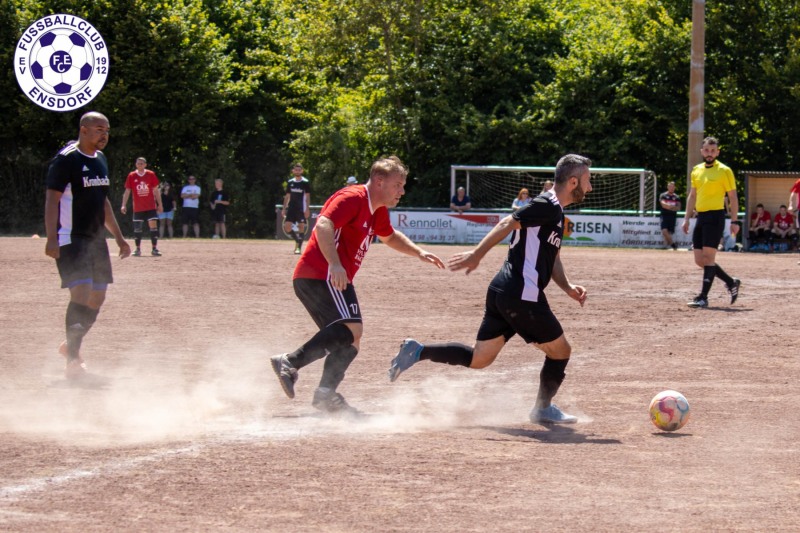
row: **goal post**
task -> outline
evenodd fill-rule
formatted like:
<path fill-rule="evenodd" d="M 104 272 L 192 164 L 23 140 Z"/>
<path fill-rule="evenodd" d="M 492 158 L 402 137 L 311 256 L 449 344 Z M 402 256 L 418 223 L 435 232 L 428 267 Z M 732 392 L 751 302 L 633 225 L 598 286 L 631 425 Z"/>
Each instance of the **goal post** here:
<path fill-rule="evenodd" d="M 611 168 L 591 167 L 593 190 L 582 203 L 568 206 L 565 211 L 575 213 L 618 215 L 651 215 L 657 212 L 658 189 L 656 173 L 645 169 L 631 168 Z M 527 188 L 532 198 L 542 191 L 544 181 L 553 180 L 555 167 L 492 166 L 451 165 L 451 197 L 455 194 L 456 188 L 464 186 L 474 208 L 494 210 L 510 210 L 511 204 L 522 188 Z"/>

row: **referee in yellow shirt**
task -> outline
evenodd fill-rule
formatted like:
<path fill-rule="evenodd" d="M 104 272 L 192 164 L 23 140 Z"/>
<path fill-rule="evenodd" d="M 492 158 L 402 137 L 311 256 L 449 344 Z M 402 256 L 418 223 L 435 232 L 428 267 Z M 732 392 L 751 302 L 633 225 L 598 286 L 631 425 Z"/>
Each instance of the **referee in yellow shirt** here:
<path fill-rule="evenodd" d="M 682 227 L 684 232 L 688 234 L 689 221 L 696 210 L 697 218 L 692 238 L 695 263 L 703 269 L 702 292 L 687 304 L 690 308 L 708 308 L 708 294 L 716 276 L 725 283 L 731 298 L 729 303 L 734 304 L 738 296 L 741 281 L 728 275 L 715 261 L 718 246 L 723 235 L 725 224 L 725 198 L 727 194 L 731 220 L 730 230 L 734 238 L 739 228 L 737 222 L 738 210 L 738 200 L 734 175 L 731 169 L 717 160 L 719 153 L 718 140 L 713 137 L 708 137 L 703 140 L 701 151 L 704 162 L 694 167 L 691 174 L 691 188 L 687 199 L 686 214 Z"/>

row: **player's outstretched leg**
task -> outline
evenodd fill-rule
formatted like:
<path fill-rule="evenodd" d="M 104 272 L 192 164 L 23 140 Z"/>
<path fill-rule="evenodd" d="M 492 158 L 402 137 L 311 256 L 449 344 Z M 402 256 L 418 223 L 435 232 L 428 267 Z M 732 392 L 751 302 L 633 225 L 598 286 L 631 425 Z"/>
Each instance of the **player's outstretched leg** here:
<path fill-rule="evenodd" d="M 287 396 L 291 399 L 295 398 L 294 385 L 298 379 L 298 371 L 292 366 L 288 360 L 288 353 L 284 353 L 270 358 L 271 365 L 274 371 L 277 376 L 283 390 Z"/>
<path fill-rule="evenodd" d="M 399 376 L 403 372 L 419 361 L 421 352 L 424 346 L 413 339 L 406 339 L 403 342 L 398 353 L 392 360 L 388 374 L 390 382 L 394 382 Z"/>

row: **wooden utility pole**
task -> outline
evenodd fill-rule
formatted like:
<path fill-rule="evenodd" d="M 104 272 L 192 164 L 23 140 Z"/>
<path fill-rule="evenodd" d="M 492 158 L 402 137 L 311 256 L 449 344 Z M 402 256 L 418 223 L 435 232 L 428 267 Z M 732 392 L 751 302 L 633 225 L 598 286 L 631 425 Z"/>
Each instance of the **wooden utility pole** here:
<path fill-rule="evenodd" d="M 704 136 L 704 82 L 705 0 L 693 0 L 692 15 L 691 61 L 690 78 L 689 119 L 687 157 L 687 192 L 691 187 L 691 172 L 694 166 L 702 161 L 700 150 Z"/>

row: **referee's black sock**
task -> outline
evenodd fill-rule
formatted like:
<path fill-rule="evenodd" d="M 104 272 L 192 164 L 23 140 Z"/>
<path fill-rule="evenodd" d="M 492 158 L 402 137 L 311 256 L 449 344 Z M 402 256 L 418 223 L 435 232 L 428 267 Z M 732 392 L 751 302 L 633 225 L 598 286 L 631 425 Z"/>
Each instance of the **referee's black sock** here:
<path fill-rule="evenodd" d="M 703 267 L 703 276 L 701 296 L 707 297 L 709 293 L 717 271 L 717 266 L 715 265 Z"/>
<path fill-rule="evenodd" d="M 727 286 L 731 286 L 733 283 L 733 278 L 729 275 L 717 264 L 714 264 L 716 277 L 720 278 Z"/>
<path fill-rule="evenodd" d="M 352 345 L 354 338 L 352 333 L 349 328 L 342 323 L 336 323 L 326 327 L 321 330 L 302 346 L 287 356 L 288 361 L 295 369 L 299 369 L 313 362 L 337 351 Z"/>
<path fill-rule="evenodd" d="M 433 362 L 470 367 L 473 357 L 473 348 L 459 343 L 444 343 L 442 344 L 426 344 L 422 349 L 420 353 L 420 360 L 429 360 Z"/>
<path fill-rule="evenodd" d="M 547 356 L 540 373 L 540 383 L 536 403 L 537 408 L 545 408 L 550 406 L 553 398 L 558 391 L 565 377 L 565 369 L 570 359 L 553 359 Z"/>

